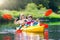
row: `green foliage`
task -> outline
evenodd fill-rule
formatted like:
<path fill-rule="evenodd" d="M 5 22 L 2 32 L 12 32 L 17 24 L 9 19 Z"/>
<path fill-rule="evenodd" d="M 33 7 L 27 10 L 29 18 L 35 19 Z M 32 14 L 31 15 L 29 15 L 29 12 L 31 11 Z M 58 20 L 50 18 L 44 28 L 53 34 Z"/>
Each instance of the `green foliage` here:
<path fill-rule="evenodd" d="M 60 14 L 53 13 L 48 17 L 51 18 L 60 18 Z"/>
<path fill-rule="evenodd" d="M 1 26 L 0 27 L 5 28 L 15 28 L 19 26 L 20 25 L 17 25 L 13 23 L 9 22 L 10 23 L 1 24 Z"/>
<path fill-rule="evenodd" d="M 29 3 L 26 7 L 25 10 L 29 11 L 30 12 L 31 11 L 38 10 L 37 7 L 37 5 L 33 3 Z"/>
<path fill-rule="evenodd" d="M 15 11 L 13 10 L 13 11 L 9 11 L 9 10 L 0 10 L 0 19 L 2 19 L 3 20 L 2 16 L 5 13 L 11 14 L 13 17 L 18 17 L 19 15 L 22 12 L 24 13 L 24 15 L 28 16 L 30 13 L 33 17 L 35 19 L 35 18 L 42 18 L 43 17 L 43 18 L 60 18 L 60 14 L 59 15 L 53 12 L 51 15 L 47 17 L 45 16 L 45 13 L 47 10 L 46 7 L 44 7 L 42 4 L 39 4 L 38 6 L 36 4 L 33 3 L 30 3 L 26 6 L 25 10 L 22 10 L 22 11 Z M 16 27 L 16 25 L 15 24 L 10 23 L 8 25 L 6 25 L 8 28 L 9 26 Z M 37 7 L 40 7 L 40 9 L 37 8 Z M 4 26 L 4 24 L 1 25 Z M 14 19 L 13 20 L 14 20 Z M 10 21 L 11 22 L 11 21 Z"/>
<path fill-rule="evenodd" d="M 23 15 L 27 15 L 26 16 L 30 14 L 35 18 L 39 18 L 44 17 L 42 18 L 47 18 L 46 16 L 44 16 L 46 11 L 47 11 L 46 7 L 41 7 L 44 5 L 40 4 L 39 5 L 40 9 L 36 8 L 39 7 L 37 5 L 33 3 L 29 3 L 26 7 L 24 11 L 23 9 L 22 12 L 25 14 Z M 0 15 L 2 15 L 5 13 L 8 13 L 15 17 L 18 17 L 21 12 L 22 11 L 15 11 L 3 10 L 5 11 L 1 10 L 0 13 Z M 59 15 L 53 12 L 49 17 L 48 15 L 48 18 L 55 18 L 60 18 L 60 13 Z M 1 19 L 2 16 L 0 16 Z"/>

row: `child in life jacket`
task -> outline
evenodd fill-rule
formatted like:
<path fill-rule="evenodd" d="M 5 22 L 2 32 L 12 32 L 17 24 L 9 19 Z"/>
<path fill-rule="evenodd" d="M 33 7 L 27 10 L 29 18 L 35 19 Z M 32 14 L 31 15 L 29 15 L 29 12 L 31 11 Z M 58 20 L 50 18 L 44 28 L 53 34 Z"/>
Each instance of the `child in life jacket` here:
<path fill-rule="evenodd" d="M 26 22 L 25 20 L 25 25 L 26 27 L 31 26 L 39 25 L 40 24 L 40 20 L 39 19 L 33 20 L 33 19 L 32 15 L 28 15 Z"/>
<path fill-rule="evenodd" d="M 26 24 L 30 26 L 33 26 L 34 21 L 32 15 L 28 15 Z"/>

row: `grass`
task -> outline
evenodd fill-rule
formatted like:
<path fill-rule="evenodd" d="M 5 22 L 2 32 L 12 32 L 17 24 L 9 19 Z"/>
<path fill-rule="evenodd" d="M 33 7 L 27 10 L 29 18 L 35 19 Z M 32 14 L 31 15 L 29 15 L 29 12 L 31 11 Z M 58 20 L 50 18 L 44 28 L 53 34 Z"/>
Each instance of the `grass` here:
<path fill-rule="evenodd" d="M 49 22 L 51 23 L 47 23 L 50 25 L 60 25 L 60 22 Z"/>

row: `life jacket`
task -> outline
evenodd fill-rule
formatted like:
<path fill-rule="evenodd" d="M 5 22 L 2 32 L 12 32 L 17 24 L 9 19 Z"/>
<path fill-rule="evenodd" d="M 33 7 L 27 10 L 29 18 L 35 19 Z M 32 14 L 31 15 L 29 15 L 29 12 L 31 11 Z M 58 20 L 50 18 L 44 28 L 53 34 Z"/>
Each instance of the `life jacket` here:
<path fill-rule="evenodd" d="M 33 26 L 34 20 L 30 20 L 32 21 L 27 21 L 26 24 L 31 26 L 32 24 Z"/>

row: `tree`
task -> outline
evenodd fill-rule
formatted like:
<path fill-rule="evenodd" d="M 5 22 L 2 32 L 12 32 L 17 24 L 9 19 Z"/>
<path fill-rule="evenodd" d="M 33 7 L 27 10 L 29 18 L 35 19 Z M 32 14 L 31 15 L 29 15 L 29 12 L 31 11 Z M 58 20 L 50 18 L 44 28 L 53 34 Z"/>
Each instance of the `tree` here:
<path fill-rule="evenodd" d="M 53 10 L 55 12 L 59 11 L 58 10 L 58 6 L 57 6 L 55 1 L 54 0 L 50 0 L 49 4 L 49 8 Z"/>

